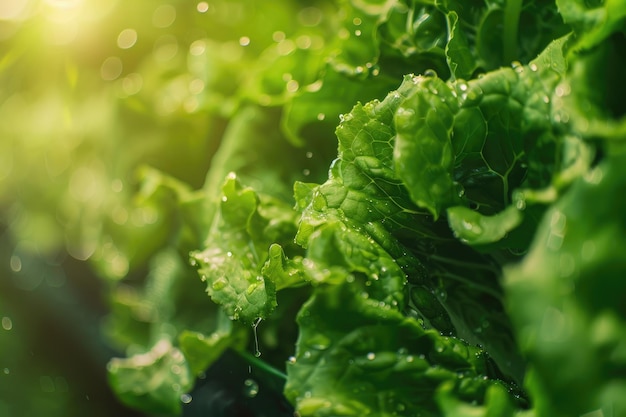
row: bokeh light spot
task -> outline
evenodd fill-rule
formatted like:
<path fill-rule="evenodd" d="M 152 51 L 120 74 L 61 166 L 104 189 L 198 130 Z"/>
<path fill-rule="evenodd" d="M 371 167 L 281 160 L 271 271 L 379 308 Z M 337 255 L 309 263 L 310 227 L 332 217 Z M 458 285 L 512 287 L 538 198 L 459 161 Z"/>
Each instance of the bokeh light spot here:
<path fill-rule="evenodd" d="M 107 81 L 111 81 L 117 79 L 121 75 L 123 68 L 123 64 L 120 58 L 115 56 L 106 58 L 102 65 L 100 71 L 102 79 Z"/>
<path fill-rule="evenodd" d="M 176 10 L 173 5 L 165 4 L 158 7 L 154 12 L 152 18 L 152 22 L 155 27 L 160 28 L 166 28 L 172 25 L 176 18 Z"/>
<path fill-rule="evenodd" d="M 130 28 L 122 30 L 118 36 L 117 40 L 117 44 L 119 48 L 124 49 L 128 49 L 135 45 L 137 41 L 138 36 L 136 30 Z"/>

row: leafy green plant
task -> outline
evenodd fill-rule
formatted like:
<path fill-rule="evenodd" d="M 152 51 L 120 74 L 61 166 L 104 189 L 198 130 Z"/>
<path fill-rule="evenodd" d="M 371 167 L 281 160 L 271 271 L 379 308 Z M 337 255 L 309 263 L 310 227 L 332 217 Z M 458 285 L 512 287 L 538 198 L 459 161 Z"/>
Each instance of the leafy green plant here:
<path fill-rule="evenodd" d="M 129 358 L 113 360 L 108 370 L 113 387 L 125 402 L 153 413 L 179 413 L 190 400 L 191 375 L 200 375 L 227 350 L 235 350 L 250 364 L 284 381 L 284 394 L 300 416 L 368 415 L 373 416 L 555 416 L 624 414 L 625 324 L 624 298 L 624 210 L 618 196 L 626 178 L 624 168 L 625 110 L 618 68 L 625 63 L 626 4 L 622 1 L 454 1 L 356 0 L 290 5 L 271 30 L 260 19 L 273 8 L 242 0 L 239 23 L 249 31 L 238 42 L 243 49 L 259 43 L 256 56 L 241 51 L 242 65 L 212 80 L 219 92 L 220 80 L 235 77 L 239 84 L 224 94 L 225 108 L 213 108 L 227 123 L 202 188 L 196 190 L 159 171 L 145 170 L 140 205 L 151 207 L 159 221 L 150 240 L 137 240 L 121 227 L 117 248 L 148 247 L 149 273 L 141 285 L 121 283 L 113 295 L 114 310 L 107 327 L 112 337 L 128 348 Z M 229 65 L 227 48 L 209 59 L 215 68 Z M 210 7 L 227 8 L 228 2 L 213 2 Z M 294 16 L 300 25 L 286 25 Z"/>

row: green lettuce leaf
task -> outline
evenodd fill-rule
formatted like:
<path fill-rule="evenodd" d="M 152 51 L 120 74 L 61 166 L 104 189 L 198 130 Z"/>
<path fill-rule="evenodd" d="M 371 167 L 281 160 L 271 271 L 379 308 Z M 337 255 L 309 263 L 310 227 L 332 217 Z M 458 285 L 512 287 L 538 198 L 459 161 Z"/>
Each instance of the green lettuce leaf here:
<path fill-rule="evenodd" d="M 598 44 L 614 33 L 624 29 L 624 21 L 626 18 L 626 3 L 622 0 L 611 0 L 599 2 L 592 2 L 580 0 L 557 0 L 556 3 L 559 11 L 565 23 L 569 24 L 577 35 L 576 45 L 573 50 L 588 49 Z"/>
<path fill-rule="evenodd" d="M 515 189 L 548 187 L 553 177 L 562 168 L 557 153 L 562 145 L 549 117 L 552 90 L 564 75 L 565 65 L 562 50 L 565 38 L 553 43 L 535 60 L 528 65 L 491 72 L 468 83 L 462 80 L 446 83 L 435 77 L 415 77 L 416 88 L 398 108 L 395 118 L 397 133 L 395 144 L 395 158 L 398 175 L 408 187 L 412 199 L 418 206 L 426 208 L 435 218 L 448 208 L 448 220 L 454 233 L 468 243 L 477 245 L 499 241 L 521 223 L 526 202 L 513 199 Z"/>
<path fill-rule="evenodd" d="M 436 416 L 441 414 L 435 400 L 435 392 L 442 383 L 450 384 L 456 398 L 482 402 L 487 387 L 494 385 L 500 386 L 501 382 L 488 379 L 485 375 L 487 363 L 482 351 L 455 338 L 442 336 L 435 330 L 424 330 L 417 320 L 406 317 L 395 309 L 366 296 L 364 283 L 344 283 L 339 285 L 319 286 L 300 312 L 297 319 L 301 329 L 296 356 L 287 365 L 288 378 L 285 392 L 288 398 L 295 403 L 298 413 L 304 417 L 309 416 L 367 415 L 374 416 Z"/>
<path fill-rule="evenodd" d="M 501 305 L 501 292 L 497 283 L 498 265 L 465 247 L 454 237 L 445 221 L 435 222 L 427 212 L 413 203 L 404 184 L 396 175 L 393 162 L 396 134 L 393 122 L 396 111 L 406 96 L 418 88 L 413 76 L 407 76 L 398 90 L 390 93 L 382 102 L 374 101 L 364 105 L 358 104 L 343 120 L 337 130 L 339 141 L 339 158 L 332 163 L 327 182 L 318 186 L 299 184 L 296 188 L 297 207 L 303 208 L 296 241 L 308 250 L 302 263 L 306 274 L 315 282 L 335 284 L 363 279 L 369 283 L 366 292 L 368 296 L 419 320 L 422 325 L 485 347 L 506 377 L 521 381 L 524 363 L 517 352 L 508 321 Z M 306 272 L 307 265 L 312 265 L 311 270 Z"/>
<path fill-rule="evenodd" d="M 232 319 L 240 319 L 247 323 L 252 323 L 255 319 L 267 317 L 276 306 L 276 291 L 274 282 L 263 275 L 262 271 L 270 244 L 290 235 L 295 231 L 294 216 L 295 212 L 280 201 L 269 197 L 262 198 L 249 187 L 242 186 L 233 173 L 227 177 L 222 189 L 223 193 L 219 212 L 215 217 L 208 239 L 208 246 L 204 251 L 192 253 L 192 261 L 198 265 L 198 271 L 203 281 L 207 281 L 207 292 L 214 302 L 222 306 Z"/>
<path fill-rule="evenodd" d="M 166 338 L 153 345 L 155 346 L 147 352 L 122 359 L 114 358 L 108 363 L 108 378 L 113 389 L 120 400 L 129 406 L 157 413 L 179 414 L 182 409 L 181 395 L 185 393 L 192 387 L 193 379 L 184 356 L 180 350 L 172 346 Z"/>
<path fill-rule="evenodd" d="M 178 337 L 180 348 L 184 355 L 188 364 L 190 371 L 195 375 L 200 375 L 223 354 L 226 349 L 231 348 L 236 350 L 240 350 L 244 348 L 247 341 L 248 329 L 238 325 L 222 312 L 217 313 L 218 321 L 215 331 L 208 336 L 201 332 L 188 330 L 183 330 Z"/>
<path fill-rule="evenodd" d="M 529 252 L 523 262 L 506 270 L 505 279 L 508 309 L 513 319 L 521 348 L 532 361 L 533 376 L 528 380 L 527 387 L 531 395 L 542 400 L 537 403 L 538 415 L 562 416 L 581 415 L 593 412 L 606 415 L 621 415 L 626 412 L 626 403 L 622 394 L 626 388 L 623 372 L 626 367 L 626 313 L 624 299 L 626 284 L 624 278 L 626 241 L 624 237 L 626 222 L 624 202 L 615 196 L 621 193 L 626 185 L 626 157 L 622 154 L 608 158 L 572 185 L 569 191 L 546 213 Z"/>

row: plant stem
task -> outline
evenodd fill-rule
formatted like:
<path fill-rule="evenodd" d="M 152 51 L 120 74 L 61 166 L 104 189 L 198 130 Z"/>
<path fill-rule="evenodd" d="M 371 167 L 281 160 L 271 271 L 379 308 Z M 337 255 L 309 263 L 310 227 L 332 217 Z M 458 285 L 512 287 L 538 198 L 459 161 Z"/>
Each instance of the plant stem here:
<path fill-rule="evenodd" d="M 521 12 L 523 0 L 508 0 L 506 4 L 504 19 L 503 48 L 503 55 L 505 62 L 511 62 L 516 59 L 518 54 L 517 47 L 517 41 L 519 25 L 519 20 Z"/>
<path fill-rule="evenodd" d="M 268 364 L 264 361 L 259 359 L 253 355 L 248 352 L 244 351 L 238 351 L 237 353 L 241 355 L 247 361 L 251 364 L 283 380 L 287 380 L 287 376 L 282 372 Z"/>

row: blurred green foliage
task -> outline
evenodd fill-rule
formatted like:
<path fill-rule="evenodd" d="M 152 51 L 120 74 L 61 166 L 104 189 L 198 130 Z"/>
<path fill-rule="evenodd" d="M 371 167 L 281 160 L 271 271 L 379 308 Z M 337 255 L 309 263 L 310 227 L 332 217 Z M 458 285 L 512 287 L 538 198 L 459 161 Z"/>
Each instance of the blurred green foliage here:
<path fill-rule="evenodd" d="M 64 337 L 50 328 L 38 335 L 42 318 L 53 310 L 61 328 L 80 339 L 97 335 L 108 292 L 89 270 L 71 260 L 90 260 L 100 275 L 114 279 L 141 277 L 149 256 L 168 239 L 164 225 L 172 220 L 163 209 L 174 197 L 161 188 L 150 189 L 150 171 L 138 167 L 150 165 L 195 188 L 201 185 L 229 118 L 240 99 L 236 94 L 249 61 L 286 34 L 275 34 L 272 25 L 252 25 L 251 18 L 279 19 L 281 23 L 292 22 L 282 30 L 295 32 L 303 21 L 291 21 L 292 9 L 245 1 L 191 2 L 185 1 L 17 0 L 0 4 L 0 206 L 0 237 L 3 251 L 0 302 L 0 317 L 4 322 L 0 334 L 0 415 L 93 415 L 94 404 L 75 402 L 76 380 L 53 363 L 55 355 L 43 349 L 33 356 L 32 342 Z M 104 363 L 111 352 L 96 343 L 86 347 L 100 362 L 103 379 Z M 117 296 L 112 308 L 128 308 Z M 56 340 L 61 352 L 72 341 Z M 109 404 L 101 405 L 103 416 L 115 408 Z M 86 319 L 83 326 L 74 325 L 76 316 Z M 90 306 L 86 294 L 94 294 L 95 302 Z M 134 293 L 131 285 L 121 292 Z M 254 34 L 243 30 L 254 26 Z M 49 367 L 54 376 L 42 372 Z M 124 337 L 117 329 L 117 341 Z M 144 181 L 139 197 L 135 195 Z"/>

